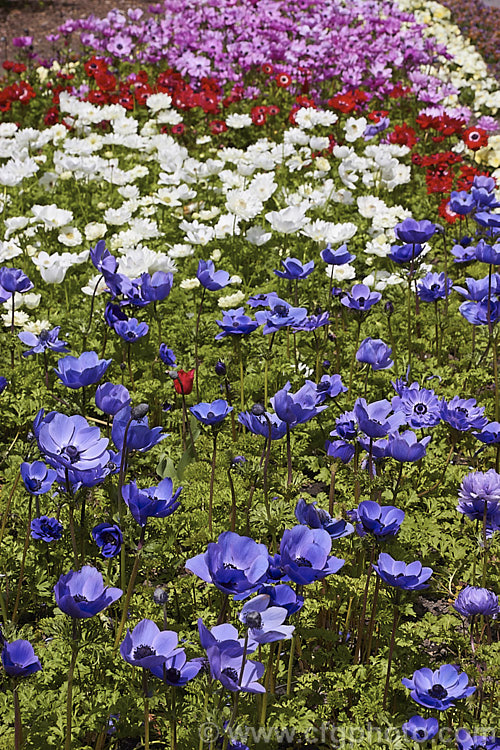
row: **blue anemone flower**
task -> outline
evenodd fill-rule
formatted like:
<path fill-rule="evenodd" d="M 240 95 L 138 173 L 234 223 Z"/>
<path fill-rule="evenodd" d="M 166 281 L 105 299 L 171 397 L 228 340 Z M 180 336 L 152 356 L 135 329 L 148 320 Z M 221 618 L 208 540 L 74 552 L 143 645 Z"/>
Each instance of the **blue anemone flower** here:
<path fill-rule="evenodd" d="M 412 678 L 403 678 L 401 683 L 411 691 L 411 698 L 420 705 L 431 709 L 444 710 L 455 705 L 455 701 L 463 699 L 473 694 L 477 688 L 468 686 L 468 677 L 466 673 L 461 672 L 453 665 L 446 664 L 433 672 L 430 668 L 423 668 L 414 672 Z"/>
<path fill-rule="evenodd" d="M 54 587 L 56 603 L 59 609 L 73 618 L 89 618 L 101 612 L 120 598 L 124 592 L 120 589 L 104 586 L 102 575 L 96 568 L 87 565 L 76 571 L 71 570 L 66 574 L 61 576 Z"/>
<path fill-rule="evenodd" d="M 267 546 L 258 543 L 248 537 L 239 535 L 233 532 L 223 532 L 216 543 L 209 543 L 205 552 L 189 559 L 186 563 L 186 568 L 203 580 L 214 584 L 217 588 L 225 593 L 235 595 L 235 599 L 242 598 L 249 594 L 258 590 L 265 580 L 269 565 Z"/>
<path fill-rule="evenodd" d="M 79 357 L 69 356 L 65 357 L 58 360 L 58 369 L 55 369 L 56 374 L 64 385 L 72 389 L 77 389 L 97 383 L 102 377 L 113 360 L 108 360 L 100 359 L 95 351 L 88 351 L 83 353 Z"/>
<path fill-rule="evenodd" d="M 60 325 L 50 330 L 44 329 L 37 335 L 27 331 L 19 332 L 18 337 L 29 349 L 23 352 L 24 357 L 36 354 L 42 353 L 49 349 L 57 353 L 68 352 L 67 342 L 58 339 Z"/>
<path fill-rule="evenodd" d="M 381 340 L 368 337 L 363 340 L 356 354 L 356 358 L 358 362 L 369 364 L 374 371 L 389 369 L 394 365 L 394 361 L 391 359 L 392 349 Z"/>
<path fill-rule="evenodd" d="M 209 260 L 200 260 L 198 266 L 197 274 L 196 275 L 202 286 L 209 291 L 217 291 L 229 285 L 230 277 L 229 273 L 223 270 L 215 271 L 215 267 L 213 261 Z"/>
<path fill-rule="evenodd" d="M 437 230 L 436 225 L 427 220 L 418 221 L 410 217 L 397 225 L 394 230 L 396 235 L 399 240 L 405 243 L 420 244 L 426 242 L 434 235 Z"/>
<path fill-rule="evenodd" d="M 380 553 L 377 563 L 371 565 L 383 581 L 389 585 L 406 590 L 420 590 L 428 587 L 427 581 L 433 573 L 432 568 L 424 567 L 418 560 L 408 564 L 402 561 L 396 561 L 388 553 Z"/>
<path fill-rule="evenodd" d="M 453 605 L 454 609 L 465 617 L 473 617 L 477 615 L 486 616 L 496 616 L 500 611 L 500 604 L 498 595 L 488 589 L 474 586 L 466 586 L 458 595 Z"/>
<path fill-rule="evenodd" d="M 291 581 L 301 585 L 305 585 L 324 578 L 329 575 L 337 573 L 344 564 L 344 560 L 330 555 L 332 539 L 326 530 L 322 528 L 310 529 L 303 525 L 297 525 L 290 529 L 285 529 L 280 545 L 281 566 Z"/>
<path fill-rule="evenodd" d="M 35 461 L 31 464 L 26 462 L 21 463 L 20 470 L 21 476 L 25 487 L 28 492 L 33 495 L 39 495 L 47 493 L 51 488 L 53 483 L 57 477 L 57 472 L 47 467 L 43 461 Z"/>
<path fill-rule="evenodd" d="M 113 327 L 115 331 L 122 339 L 128 343 L 134 343 L 148 334 L 149 328 L 148 324 L 145 322 L 140 322 L 135 318 L 130 318 L 126 320 L 119 320 L 114 323 Z"/>
<path fill-rule="evenodd" d="M 1 660 L 4 671 L 8 676 L 16 678 L 28 676 L 37 672 L 42 669 L 39 659 L 35 654 L 32 644 L 28 640 L 19 639 L 9 643 L 5 641 L 1 653 Z"/>
<path fill-rule="evenodd" d="M 278 270 L 274 270 L 274 274 L 281 278 L 288 280 L 301 280 L 307 278 L 312 272 L 315 266 L 314 261 L 310 261 L 304 264 L 299 260 L 295 258 L 290 257 L 280 261 L 284 269 L 283 271 Z"/>
<path fill-rule="evenodd" d="M 183 487 L 179 487 L 173 494 L 173 483 L 171 478 L 167 477 L 156 486 L 140 490 L 134 481 L 122 487 L 122 496 L 136 522 L 142 527 L 146 525 L 148 518 L 152 517 L 159 518 L 164 518 L 169 516 L 178 508 L 180 504 L 177 500 Z"/>
<path fill-rule="evenodd" d="M 180 652 L 178 648 L 178 636 L 176 632 L 167 630 L 160 630 L 154 622 L 148 619 L 142 619 L 131 632 L 128 628 L 125 638 L 120 646 L 120 653 L 123 659 L 132 665 L 149 669 L 162 665 L 169 658 Z"/>
<path fill-rule="evenodd" d="M 337 539 L 353 533 L 354 529 L 352 524 L 342 519 L 333 519 L 328 512 L 321 508 L 316 507 L 317 500 L 309 504 L 301 497 L 297 503 L 295 511 L 295 516 L 299 523 L 314 528 L 324 528 L 332 539 Z"/>
<path fill-rule="evenodd" d="M 418 461 L 426 455 L 426 448 L 432 437 L 428 436 L 419 441 L 414 432 L 407 430 L 400 434 L 396 433 L 389 436 L 387 448 L 387 454 L 399 462 L 403 463 L 408 462 L 414 462 Z"/>
<path fill-rule="evenodd" d="M 221 331 L 214 337 L 217 341 L 229 335 L 238 336 L 247 335 L 251 333 L 259 327 L 259 323 L 255 321 L 249 316 L 244 313 L 244 307 L 224 311 L 222 320 L 215 320 Z"/>
<path fill-rule="evenodd" d="M 420 299 L 424 302 L 431 303 L 445 298 L 450 295 L 453 284 L 451 279 L 446 277 L 444 272 L 440 273 L 430 272 L 417 283 L 417 293 Z"/>
<path fill-rule="evenodd" d="M 190 408 L 190 410 L 194 417 L 203 424 L 207 426 L 212 426 L 220 424 L 233 409 L 224 399 L 217 399 L 210 403 L 202 402 Z"/>
<path fill-rule="evenodd" d="M 425 719 L 418 715 L 417 715 L 410 718 L 406 723 L 402 725 L 402 730 L 407 737 L 415 742 L 425 742 L 434 738 L 438 732 L 439 726 L 437 719 L 433 718 Z"/>
<path fill-rule="evenodd" d="M 63 527 L 59 520 L 55 518 L 46 516 L 41 516 L 32 520 L 30 525 L 31 533 L 31 537 L 35 540 L 40 540 L 49 543 L 54 541 L 58 541 L 62 537 Z"/>

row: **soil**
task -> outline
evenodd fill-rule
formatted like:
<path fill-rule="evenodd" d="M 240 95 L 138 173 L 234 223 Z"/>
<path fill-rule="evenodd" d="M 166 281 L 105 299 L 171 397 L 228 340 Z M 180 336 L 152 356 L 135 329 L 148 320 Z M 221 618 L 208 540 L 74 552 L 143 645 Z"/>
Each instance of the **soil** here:
<path fill-rule="evenodd" d="M 58 26 L 67 20 L 84 18 L 92 14 L 99 17 L 104 17 L 107 13 L 115 8 L 124 11 L 133 8 L 140 8 L 147 12 L 154 0 L 0 0 L 0 62 L 9 59 L 19 59 L 19 52 L 11 43 L 12 37 L 27 36 L 34 36 L 34 50 L 41 59 L 54 57 L 52 46 L 46 39 L 46 35 L 55 33 Z"/>

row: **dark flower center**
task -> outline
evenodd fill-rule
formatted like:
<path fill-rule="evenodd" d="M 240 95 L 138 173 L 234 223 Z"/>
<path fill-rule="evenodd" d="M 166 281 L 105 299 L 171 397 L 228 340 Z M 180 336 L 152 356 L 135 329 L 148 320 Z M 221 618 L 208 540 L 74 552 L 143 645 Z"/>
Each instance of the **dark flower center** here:
<path fill-rule="evenodd" d="M 109 531 L 105 531 L 101 536 L 102 539 L 105 545 L 106 544 L 111 543 L 115 543 L 116 539 L 113 533 Z"/>
<path fill-rule="evenodd" d="M 250 611 L 245 614 L 245 623 L 248 628 L 255 629 L 260 629 L 262 626 L 262 618 L 260 613 L 256 611 Z"/>
<path fill-rule="evenodd" d="M 147 657 L 156 655 L 156 651 L 150 645 L 140 644 L 134 651 L 134 659 L 139 660 Z"/>
<path fill-rule="evenodd" d="M 428 409 L 426 405 L 422 403 L 419 403 L 414 406 L 414 412 L 421 415 L 427 413 Z"/>
<path fill-rule="evenodd" d="M 273 314 L 274 313 L 279 317 L 287 317 L 289 309 L 287 306 L 283 305 L 276 305 L 273 310 Z"/>
<path fill-rule="evenodd" d="M 41 331 L 39 335 L 39 340 L 42 342 L 46 342 L 49 338 L 49 331 L 46 329 L 45 329 Z"/>
<path fill-rule="evenodd" d="M 70 445 L 64 448 L 61 453 L 66 455 L 69 460 L 73 463 L 75 463 L 79 460 L 80 456 L 80 452 L 76 446 Z"/>
<path fill-rule="evenodd" d="M 30 479 L 28 483 L 31 490 L 35 492 L 36 491 L 37 491 L 41 488 L 42 484 L 41 480 L 37 479 Z"/>
<path fill-rule="evenodd" d="M 88 599 L 84 596 L 81 594 L 76 594 L 73 598 L 76 603 L 84 602 L 88 602 Z"/>
<path fill-rule="evenodd" d="M 181 676 L 181 671 L 176 668 L 172 667 L 166 670 L 165 671 L 165 679 L 169 681 L 169 682 L 176 683 L 178 682 Z"/>
<path fill-rule="evenodd" d="M 226 562 L 223 564 L 223 568 L 226 569 L 232 569 L 236 570 L 237 569 L 236 566 L 231 563 Z"/>
<path fill-rule="evenodd" d="M 429 695 L 437 699 L 438 700 L 442 700 L 448 696 L 448 692 L 440 683 L 433 685 L 429 691 Z"/>
<path fill-rule="evenodd" d="M 228 667 L 226 667 L 226 668 L 222 670 L 222 674 L 226 675 L 227 677 L 236 683 L 238 682 L 239 677 L 237 672 L 234 668 Z"/>
<path fill-rule="evenodd" d="M 435 283 L 430 286 L 431 291 L 437 291 L 441 288 L 440 287 L 438 283 Z"/>
<path fill-rule="evenodd" d="M 420 729 L 416 731 L 416 736 L 421 739 L 426 739 L 426 732 L 422 729 Z"/>
<path fill-rule="evenodd" d="M 308 560 L 303 557 L 297 557 L 295 561 L 297 565 L 303 566 L 307 567 L 312 568 L 312 563 Z"/>

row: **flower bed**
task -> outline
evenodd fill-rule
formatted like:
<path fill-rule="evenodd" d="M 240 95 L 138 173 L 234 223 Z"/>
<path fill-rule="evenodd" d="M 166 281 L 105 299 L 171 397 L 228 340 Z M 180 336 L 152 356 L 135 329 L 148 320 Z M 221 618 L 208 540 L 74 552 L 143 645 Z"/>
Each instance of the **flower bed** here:
<path fill-rule="evenodd" d="M 500 240 L 498 92 L 482 58 L 460 35 L 438 3 L 377 2 L 320 4 L 274 2 L 177 5 L 64 23 L 56 43 L 78 33 L 88 52 L 81 58 L 34 62 L 25 39 L 18 62 L 7 62 L 0 97 L 1 298 L 4 348 L 0 398 L 3 472 L 0 535 L 3 686 L 1 723 L 8 747 L 162 747 L 169 748 L 402 747 L 433 741 L 437 748 L 497 748 L 500 471 L 498 348 Z"/>

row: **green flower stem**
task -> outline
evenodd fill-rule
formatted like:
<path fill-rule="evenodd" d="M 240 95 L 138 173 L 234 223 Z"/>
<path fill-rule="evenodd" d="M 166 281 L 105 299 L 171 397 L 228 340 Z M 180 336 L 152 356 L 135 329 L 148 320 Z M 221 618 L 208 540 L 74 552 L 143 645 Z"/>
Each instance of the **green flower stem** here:
<path fill-rule="evenodd" d="M 408 361 L 408 365 L 409 371 L 411 371 L 412 357 L 412 326 L 411 315 L 412 311 L 411 298 L 411 284 L 412 276 L 411 271 L 408 279 L 407 300 L 407 341 Z"/>
<path fill-rule="evenodd" d="M 329 513 L 332 517 L 333 513 L 333 510 L 335 494 L 335 482 L 336 474 L 338 467 L 338 461 L 333 461 L 331 465 L 330 483 L 329 494 Z"/>
<path fill-rule="evenodd" d="M 18 484 L 21 477 L 20 470 L 18 470 L 15 480 L 9 494 L 4 512 L 3 514 L 1 527 L 0 530 L 0 546 L 3 539 L 12 501 L 14 495 Z"/>
<path fill-rule="evenodd" d="M 391 669 L 394 649 L 396 631 L 399 618 L 398 597 L 398 592 L 396 592 L 396 600 L 394 606 L 393 622 L 390 642 L 386 678 L 383 699 L 383 710 L 386 711 L 387 698 L 390 680 Z"/>
<path fill-rule="evenodd" d="M 123 605 L 121 621 L 120 621 L 113 648 L 113 652 L 116 652 L 120 642 L 127 616 L 128 609 L 134 586 L 140 562 L 142 548 L 144 544 L 146 525 L 141 530 L 141 534 L 137 549 L 133 568 L 130 577 Z"/>
<path fill-rule="evenodd" d="M 13 688 L 14 714 L 15 718 L 14 723 L 14 744 L 15 750 L 21 750 L 23 742 L 22 724 L 19 701 L 18 690 L 18 684 L 14 680 L 12 690 Z"/>
<path fill-rule="evenodd" d="M 19 577 L 17 586 L 16 595 L 12 617 L 12 621 L 15 625 L 17 621 L 17 616 L 21 593 L 27 552 L 30 540 L 32 507 L 32 495 L 29 496 L 28 518 L 21 562 Z"/>
<path fill-rule="evenodd" d="M 233 707 L 231 716 L 228 724 L 226 728 L 222 750 L 227 750 L 229 743 L 229 731 L 231 730 L 237 715 L 238 710 L 239 696 L 239 692 L 235 692 L 233 695 Z"/>
<path fill-rule="evenodd" d="M 73 681 L 74 671 L 78 655 L 78 635 L 78 621 L 73 619 L 72 641 L 71 645 L 72 653 L 67 679 L 66 721 L 65 750 L 71 750 L 72 738 L 72 709 L 73 687 Z"/>
<path fill-rule="evenodd" d="M 195 329 L 195 343 L 194 341 L 195 349 L 195 378 L 196 398 L 198 403 L 200 399 L 199 396 L 199 373 L 198 375 L 199 368 L 198 355 L 199 333 L 199 328 L 203 305 L 206 291 L 206 287 L 203 287 L 200 304 L 198 310 Z"/>
<path fill-rule="evenodd" d="M 211 471 L 209 491 L 209 499 L 208 522 L 209 532 L 211 536 L 213 532 L 213 502 L 214 486 L 216 462 L 217 450 L 217 439 L 218 431 L 216 427 L 213 431 L 213 445 L 211 467 Z"/>
<path fill-rule="evenodd" d="M 272 671 L 273 671 L 273 661 L 275 648 L 275 644 L 271 642 L 264 680 L 265 693 L 262 694 L 262 699 L 261 710 L 259 720 L 259 726 L 265 726 L 266 720 L 267 707 L 268 695 L 270 691 Z"/>
<path fill-rule="evenodd" d="M 294 631 L 291 641 L 289 657 L 287 673 L 287 683 L 286 694 L 288 698 L 291 694 L 292 690 L 292 683 L 293 667 L 294 657 L 296 646 L 296 640 L 298 637 Z"/>
<path fill-rule="evenodd" d="M 492 340 L 493 342 L 493 367 L 495 387 L 495 421 L 498 422 L 500 414 L 499 403 L 500 396 L 498 390 L 499 386 L 498 377 L 498 351 L 497 347 L 498 341 L 498 335 L 495 335 Z"/>
<path fill-rule="evenodd" d="M 361 649 L 363 637 L 366 612 L 369 589 L 369 585 L 372 572 L 372 565 L 374 558 L 375 548 L 372 547 L 371 554 L 366 573 L 366 580 L 362 604 L 362 607 L 358 623 L 357 638 L 354 656 L 354 664 L 358 664 L 361 656 Z"/>
<path fill-rule="evenodd" d="M 181 394 L 183 409 L 183 423 L 187 428 L 189 435 L 194 458 L 197 459 L 197 453 L 193 436 L 190 422 L 185 401 L 185 395 L 183 389 Z M 184 428 L 184 435 L 185 433 L 185 426 Z"/>
<path fill-rule="evenodd" d="M 177 734 L 176 711 L 176 690 L 175 686 L 172 686 L 171 719 L 171 750 L 177 750 Z"/>
<path fill-rule="evenodd" d="M 287 461 L 287 487 L 291 486 L 293 478 L 292 471 L 291 443 L 290 428 L 287 423 L 286 432 L 286 439 Z"/>
<path fill-rule="evenodd" d="M 150 726 L 149 715 L 150 717 L 149 708 L 148 685 L 148 677 L 147 670 L 143 668 L 142 675 L 142 681 L 144 697 L 144 750 L 149 750 L 149 730 Z"/>
<path fill-rule="evenodd" d="M 484 502 L 483 520 L 482 525 L 483 555 L 482 585 L 482 589 L 486 587 L 488 556 L 487 529 L 487 513 L 488 505 L 486 499 Z"/>
<path fill-rule="evenodd" d="M 402 475 L 403 471 L 403 462 L 399 462 L 399 468 L 397 477 L 392 493 L 393 494 L 392 501 L 394 503 L 397 497 L 398 492 L 401 484 Z"/>
<path fill-rule="evenodd" d="M 271 336 L 268 350 L 267 355 L 265 355 L 264 381 L 264 407 L 267 411 L 268 397 L 268 379 L 269 361 L 275 336 L 275 333 L 272 333 Z"/>
<path fill-rule="evenodd" d="M 356 360 L 356 354 L 358 350 L 360 334 L 361 326 L 361 321 L 359 318 L 357 321 L 357 327 L 355 343 L 353 354 L 351 359 L 349 377 L 349 381 L 348 392 L 347 396 L 350 401 L 352 390 L 352 385 L 353 379 L 354 367 Z"/>
<path fill-rule="evenodd" d="M 83 335 L 82 346 L 82 350 L 85 351 L 86 347 L 87 338 L 91 330 L 92 324 L 93 314 L 97 290 L 101 281 L 105 277 L 102 275 L 100 275 L 96 284 L 95 284 L 91 299 L 89 318 L 88 323 Z"/>
<path fill-rule="evenodd" d="M 130 382 L 132 391 L 135 391 L 135 385 L 131 361 L 131 342 L 128 342 L 127 347 L 127 363 Z"/>
<path fill-rule="evenodd" d="M 236 495 L 233 481 L 231 473 L 231 467 L 229 467 L 227 473 L 230 490 L 231 496 L 231 523 L 230 530 L 235 533 L 236 523 Z"/>
<path fill-rule="evenodd" d="M 376 608 L 377 610 L 378 597 L 380 586 L 380 578 L 377 574 L 376 579 L 375 589 L 373 597 L 372 610 L 368 628 L 368 636 L 367 641 L 365 658 L 367 663 L 369 663 L 371 652 L 373 633 L 375 620 Z"/>
<path fill-rule="evenodd" d="M 234 337 L 235 341 L 235 346 L 239 363 L 240 392 L 240 401 L 241 411 L 244 411 L 244 378 L 243 355 L 241 337 L 237 336 Z"/>

